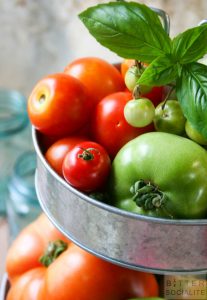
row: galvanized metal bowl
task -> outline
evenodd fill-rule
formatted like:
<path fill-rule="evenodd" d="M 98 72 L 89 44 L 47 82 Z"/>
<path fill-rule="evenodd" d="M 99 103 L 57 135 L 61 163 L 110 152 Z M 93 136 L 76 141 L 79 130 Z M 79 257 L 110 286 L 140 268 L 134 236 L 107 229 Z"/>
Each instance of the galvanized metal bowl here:
<path fill-rule="evenodd" d="M 33 140 L 37 156 L 36 188 L 38 197 L 43 210 L 58 229 L 72 241 L 88 251 L 113 263 L 134 269 L 148 271 L 157 274 L 197 274 L 206 273 L 207 269 L 207 219 L 195 220 L 178 220 L 162 219 L 143 216 L 118 209 L 90 198 L 72 187 L 63 180 L 50 166 L 45 159 L 41 149 L 38 133 L 33 129 Z"/>
<path fill-rule="evenodd" d="M 6 300 L 6 298 L 10 285 L 9 283 L 7 274 L 5 273 L 3 276 L 0 287 L 0 300 Z"/>

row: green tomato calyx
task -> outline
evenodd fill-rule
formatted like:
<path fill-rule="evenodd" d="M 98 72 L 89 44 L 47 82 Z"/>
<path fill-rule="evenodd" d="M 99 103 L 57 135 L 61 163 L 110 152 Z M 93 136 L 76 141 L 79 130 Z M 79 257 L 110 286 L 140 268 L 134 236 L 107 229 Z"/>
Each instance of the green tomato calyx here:
<path fill-rule="evenodd" d="M 68 248 L 68 244 L 61 240 L 55 240 L 57 241 L 50 242 L 49 241 L 48 246 L 44 254 L 39 258 L 40 263 L 46 267 L 48 267 L 52 262 L 56 260 L 58 256 L 64 252 Z"/>
<path fill-rule="evenodd" d="M 152 210 L 157 209 L 163 207 L 164 203 L 167 199 L 167 196 L 155 186 L 149 182 L 147 182 L 141 179 L 142 180 L 137 181 L 130 187 L 130 191 L 133 195 L 132 199 L 136 202 L 137 206 L 141 207 L 145 210 Z"/>
<path fill-rule="evenodd" d="M 82 158 L 82 159 L 87 161 L 95 159 L 94 158 L 94 156 L 92 152 L 90 151 L 94 151 L 93 150 L 98 152 L 98 150 L 94 148 L 88 148 L 86 149 L 81 147 L 81 149 L 84 151 L 80 154 L 78 154 L 78 158 Z"/>

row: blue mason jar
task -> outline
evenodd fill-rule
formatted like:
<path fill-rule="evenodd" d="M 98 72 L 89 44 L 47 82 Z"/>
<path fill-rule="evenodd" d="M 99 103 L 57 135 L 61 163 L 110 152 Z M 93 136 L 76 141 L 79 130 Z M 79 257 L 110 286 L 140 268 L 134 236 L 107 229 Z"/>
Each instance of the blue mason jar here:
<path fill-rule="evenodd" d="M 11 239 L 15 238 L 22 229 L 38 217 L 41 212 L 41 209 L 37 197 L 35 189 L 34 178 L 36 167 L 36 153 L 33 151 L 27 151 L 20 156 L 15 163 L 11 178 L 8 183 L 8 189 L 9 193 L 7 201 L 6 200 L 7 208 L 8 221 L 10 232 Z"/>
<path fill-rule="evenodd" d="M 6 214 L 6 204 L 5 206 L 8 179 L 10 175 L 13 168 L 14 163 L 17 157 L 24 151 L 25 151 L 25 147 L 31 146 L 32 143 L 29 141 L 30 135 L 27 130 L 29 122 L 28 121 L 26 99 L 22 94 L 17 91 L 0 89 L 0 215 Z"/>

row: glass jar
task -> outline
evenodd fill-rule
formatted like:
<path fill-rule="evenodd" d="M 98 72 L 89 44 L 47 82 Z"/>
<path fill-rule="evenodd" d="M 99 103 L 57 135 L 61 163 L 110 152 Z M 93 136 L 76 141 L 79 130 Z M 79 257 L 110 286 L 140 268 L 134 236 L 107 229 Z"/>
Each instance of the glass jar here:
<path fill-rule="evenodd" d="M 41 212 L 41 209 L 37 197 L 35 189 L 34 178 L 36 167 L 36 155 L 34 151 L 29 151 L 22 154 L 17 160 L 14 166 L 13 172 L 11 177 L 8 183 L 8 189 L 9 193 L 7 201 L 7 210 L 8 220 L 11 238 L 15 238 L 22 229 L 38 217 Z"/>
<path fill-rule="evenodd" d="M 24 96 L 20 93 L 16 91 L 10 90 L 6 90 L 0 89 L 0 214 L 2 215 L 6 213 L 6 204 L 5 206 L 8 179 L 11 173 L 14 163 L 16 159 L 25 149 L 26 145 L 31 145 L 28 132 L 26 132 L 29 123 L 28 121 L 26 100 Z"/>

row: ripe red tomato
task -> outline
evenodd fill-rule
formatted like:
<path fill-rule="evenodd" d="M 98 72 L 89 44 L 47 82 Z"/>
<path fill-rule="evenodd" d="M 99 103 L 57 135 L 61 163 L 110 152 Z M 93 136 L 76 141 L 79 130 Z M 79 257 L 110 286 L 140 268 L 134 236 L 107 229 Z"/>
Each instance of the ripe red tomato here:
<path fill-rule="evenodd" d="M 86 137 L 76 136 L 70 136 L 72 137 L 68 137 L 60 139 L 50 146 L 45 154 L 45 157 L 48 162 L 53 169 L 61 176 L 63 176 L 62 169 L 63 161 L 66 155 L 73 147 L 79 143 L 87 140 L 87 138 Z"/>
<path fill-rule="evenodd" d="M 97 190 L 100 188 L 102 188 L 108 176 L 110 171 L 111 163 L 110 159 L 107 153 L 104 148 L 100 145 L 96 143 L 90 141 L 86 141 L 78 144 L 70 151 L 66 155 L 63 164 L 63 174 L 66 181 L 76 188 L 82 191 L 88 192 Z"/>
<path fill-rule="evenodd" d="M 66 66 L 64 72 L 79 79 L 87 88 L 90 94 L 94 101 L 95 105 L 103 98 L 107 95 L 115 92 L 122 91 L 125 89 L 124 81 L 120 73 L 117 68 L 108 62 L 102 59 L 94 57 L 85 57 L 76 60 Z"/>
<path fill-rule="evenodd" d="M 34 127 L 41 132 L 47 135 L 59 136 L 64 137 L 62 136 L 73 134 L 83 126 L 88 120 L 91 108 L 91 100 L 88 94 L 88 92 L 84 85 L 75 78 L 63 73 L 59 73 L 57 74 L 51 75 L 40 80 L 34 88 L 28 100 L 28 112 L 30 120 Z"/>
<path fill-rule="evenodd" d="M 97 105 L 92 116 L 91 128 L 91 132 L 92 136 L 95 141 L 103 146 L 109 154 L 112 159 L 115 156 L 122 146 L 132 139 L 136 137 L 145 132 L 151 131 L 155 130 L 152 124 L 143 128 L 139 128 L 133 127 L 126 122 L 124 115 L 124 109 L 125 105 L 128 101 L 132 99 L 131 93 L 127 92 L 118 92 L 110 95 L 106 97 L 101 101 Z"/>

